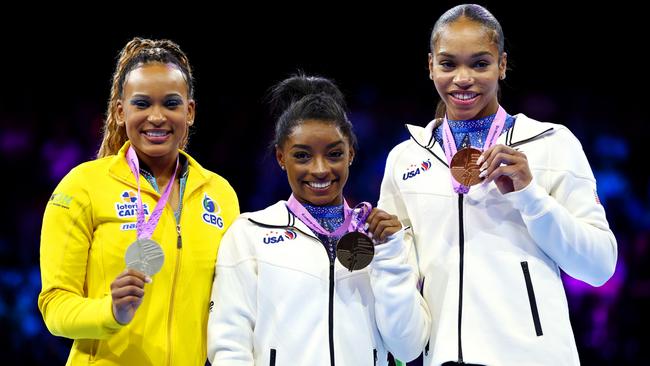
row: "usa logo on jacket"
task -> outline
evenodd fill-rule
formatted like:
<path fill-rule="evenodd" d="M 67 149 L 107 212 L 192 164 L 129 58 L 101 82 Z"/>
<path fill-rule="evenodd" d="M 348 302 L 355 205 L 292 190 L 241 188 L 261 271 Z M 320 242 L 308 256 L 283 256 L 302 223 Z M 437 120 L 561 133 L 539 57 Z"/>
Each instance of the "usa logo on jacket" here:
<path fill-rule="evenodd" d="M 283 232 L 273 230 L 269 232 L 264 236 L 263 241 L 264 244 L 278 244 L 287 240 L 294 240 L 297 236 L 296 230 L 288 229 Z"/>
<path fill-rule="evenodd" d="M 407 170 L 403 175 L 403 180 L 407 180 L 411 178 L 415 177 L 422 172 L 428 171 L 429 170 L 431 166 L 431 161 L 429 160 L 425 160 L 427 161 L 422 161 L 419 166 L 415 164 L 411 164 L 407 169 Z"/>

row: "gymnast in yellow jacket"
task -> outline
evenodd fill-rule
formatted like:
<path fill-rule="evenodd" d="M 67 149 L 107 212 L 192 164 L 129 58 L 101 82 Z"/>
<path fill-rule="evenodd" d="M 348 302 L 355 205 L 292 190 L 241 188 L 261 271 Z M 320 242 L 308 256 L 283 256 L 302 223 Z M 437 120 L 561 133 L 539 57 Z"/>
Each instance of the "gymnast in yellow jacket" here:
<path fill-rule="evenodd" d="M 41 265 L 42 289 L 37 303 L 51 334 L 74 339 L 67 365 L 204 365 L 206 358 L 206 328 L 214 269 L 219 244 L 223 234 L 239 212 L 236 194 L 226 180 L 202 167 L 183 150 L 195 115 L 192 74 L 186 55 L 171 41 L 134 38 L 121 51 L 114 76 L 103 140 L 97 159 L 77 166 L 61 181 L 48 202 L 44 217 L 41 238 Z M 125 254 L 136 239 L 155 242 L 160 255 L 156 266 L 126 265 Z"/>

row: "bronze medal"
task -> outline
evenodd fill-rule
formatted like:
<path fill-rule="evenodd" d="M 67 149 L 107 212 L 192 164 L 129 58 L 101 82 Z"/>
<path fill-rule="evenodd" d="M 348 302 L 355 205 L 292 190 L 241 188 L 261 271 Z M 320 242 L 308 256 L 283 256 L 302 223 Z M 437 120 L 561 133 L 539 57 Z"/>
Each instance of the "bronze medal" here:
<path fill-rule="evenodd" d="M 455 180 L 462 185 L 467 187 L 475 185 L 481 182 L 483 180 L 479 176 L 480 172 L 479 167 L 476 163 L 482 152 L 480 150 L 473 148 L 463 148 L 456 153 L 452 158 L 450 165 L 451 173 Z"/>
<path fill-rule="evenodd" d="M 371 239 L 365 234 L 358 232 L 349 232 L 339 239 L 337 244 L 336 255 L 342 265 L 351 271 L 365 268 L 372 261 L 374 254 L 374 245 Z"/>

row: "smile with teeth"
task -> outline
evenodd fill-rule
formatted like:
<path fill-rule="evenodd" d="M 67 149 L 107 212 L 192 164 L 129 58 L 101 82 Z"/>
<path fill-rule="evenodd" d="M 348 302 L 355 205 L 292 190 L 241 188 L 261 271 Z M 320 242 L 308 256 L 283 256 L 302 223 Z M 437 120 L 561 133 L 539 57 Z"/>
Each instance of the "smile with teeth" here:
<path fill-rule="evenodd" d="M 475 98 L 479 95 L 477 93 L 471 92 L 465 92 L 463 93 L 451 93 L 451 96 L 457 99 L 467 101 L 465 100 L 470 100 Z"/>
<path fill-rule="evenodd" d="M 160 130 L 150 130 L 148 131 L 144 131 L 144 134 L 150 137 L 162 137 L 166 136 L 169 132 L 168 131 Z"/>
<path fill-rule="evenodd" d="M 327 181 L 325 182 L 307 182 L 307 183 L 311 188 L 318 189 L 325 189 L 329 187 L 332 183 L 332 181 Z"/>

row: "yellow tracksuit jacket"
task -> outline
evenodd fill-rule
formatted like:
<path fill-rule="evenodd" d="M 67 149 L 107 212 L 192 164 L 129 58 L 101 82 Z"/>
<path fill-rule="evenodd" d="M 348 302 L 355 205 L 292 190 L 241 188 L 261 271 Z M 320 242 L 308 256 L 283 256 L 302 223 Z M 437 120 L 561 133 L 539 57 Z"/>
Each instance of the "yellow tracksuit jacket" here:
<path fill-rule="evenodd" d="M 128 141 L 116 155 L 81 164 L 72 170 L 60 183 L 50 198 L 44 216 L 40 247 L 42 287 L 37 304 L 51 334 L 75 339 L 67 365 L 204 365 L 206 358 L 206 332 L 211 289 L 218 247 L 225 231 L 240 212 L 236 194 L 225 179 L 203 168 L 185 152 L 189 164 L 179 228 L 170 205 L 165 207 L 152 238 L 162 246 L 165 257 L 161 271 L 153 276 L 153 282 L 145 285 L 144 299 L 131 323 L 122 327 L 113 317 L 110 284 L 125 268 L 124 254 L 127 248 L 136 238 L 135 224 L 137 216 L 137 185 L 125 158 Z M 141 192 L 147 221 L 160 196 L 141 176 Z"/>

